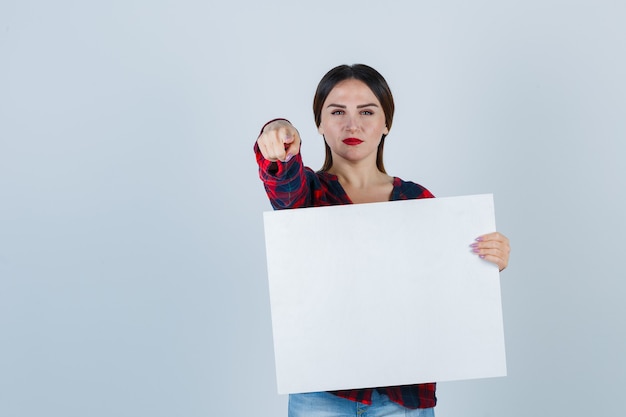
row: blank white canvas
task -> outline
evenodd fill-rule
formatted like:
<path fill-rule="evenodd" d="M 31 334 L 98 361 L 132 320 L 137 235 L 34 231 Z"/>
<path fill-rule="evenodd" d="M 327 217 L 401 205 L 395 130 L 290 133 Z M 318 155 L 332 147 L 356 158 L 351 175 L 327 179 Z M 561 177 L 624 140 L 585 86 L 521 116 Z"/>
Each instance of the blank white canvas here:
<path fill-rule="evenodd" d="M 478 236 L 496 230 L 493 195 L 483 195 L 285 210 L 264 213 L 265 233 L 278 392 L 292 393 L 373 387 L 502 376 L 506 375 L 505 352 L 498 267 L 472 254 L 469 245 Z"/>

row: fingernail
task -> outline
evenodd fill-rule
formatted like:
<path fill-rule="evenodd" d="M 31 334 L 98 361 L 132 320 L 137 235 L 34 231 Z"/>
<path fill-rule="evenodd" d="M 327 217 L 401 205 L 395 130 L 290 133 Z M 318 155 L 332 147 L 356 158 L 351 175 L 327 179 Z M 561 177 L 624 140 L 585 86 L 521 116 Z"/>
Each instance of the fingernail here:
<path fill-rule="evenodd" d="M 476 248 L 475 247 L 472 251 L 475 253 L 479 253 L 480 251 L 480 249 Z"/>
<path fill-rule="evenodd" d="M 485 255 L 479 255 L 480 258 L 483 259 L 485 258 Z"/>
<path fill-rule="evenodd" d="M 478 237 L 475 239 L 475 241 L 480 242 L 483 240 L 482 236 Z"/>
<path fill-rule="evenodd" d="M 473 248 L 477 248 L 478 247 L 478 243 L 473 243 L 469 245 L 469 246 Z"/>
<path fill-rule="evenodd" d="M 288 153 L 284 161 L 285 163 L 290 161 L 293 157 L 295 155 L 289 154 Z"/>

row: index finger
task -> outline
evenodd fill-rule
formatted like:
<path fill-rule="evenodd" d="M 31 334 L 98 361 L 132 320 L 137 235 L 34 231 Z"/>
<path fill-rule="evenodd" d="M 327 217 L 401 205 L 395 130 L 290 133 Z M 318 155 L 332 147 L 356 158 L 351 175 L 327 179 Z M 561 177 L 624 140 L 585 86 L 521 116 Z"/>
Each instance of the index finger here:
<path fill-rule="evenodd" d="M 498 232 L 493 232 L 483 235 L 480 236 L 475 240 L 479 242 L 484 241 L 496 240 L 499 241 L 508 241 L 508 238 L 502 234 Z"/>

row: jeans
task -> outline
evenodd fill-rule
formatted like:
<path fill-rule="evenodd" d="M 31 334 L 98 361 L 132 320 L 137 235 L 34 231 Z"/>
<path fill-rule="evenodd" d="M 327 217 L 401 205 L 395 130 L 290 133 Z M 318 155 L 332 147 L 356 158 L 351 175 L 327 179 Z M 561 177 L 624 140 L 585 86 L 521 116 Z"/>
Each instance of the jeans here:
<path fill-rule="evenodd" d="M 320 392 L 297 394 L 291 394 L 289 397 L 289 417 L 434 417 L 434 408 L 420 409 L 409 409 L 393 402 L 385 394 L 381 394 L 374 390 L 372 397 L 372 405 L 368 405 L 339 397 L 327 392 Z"/>

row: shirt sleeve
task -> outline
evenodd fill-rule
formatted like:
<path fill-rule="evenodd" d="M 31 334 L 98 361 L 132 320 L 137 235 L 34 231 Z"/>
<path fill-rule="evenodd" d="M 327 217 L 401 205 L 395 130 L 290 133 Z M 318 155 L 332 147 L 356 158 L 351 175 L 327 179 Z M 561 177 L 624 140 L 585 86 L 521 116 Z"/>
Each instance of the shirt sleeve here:
<path fill-rule="evenodd" d="M 275 161 L 270 161 L 264 158 L 257 144 L 255 142 L 254 150 L 259 168 L 259 176 L 264 185 L 267 194 L 271 204 L 274 209 L 281 209 L 305 207 L 308 205 L 308 199 L 310 192 L 300 152 L 287 162 Z"/>

